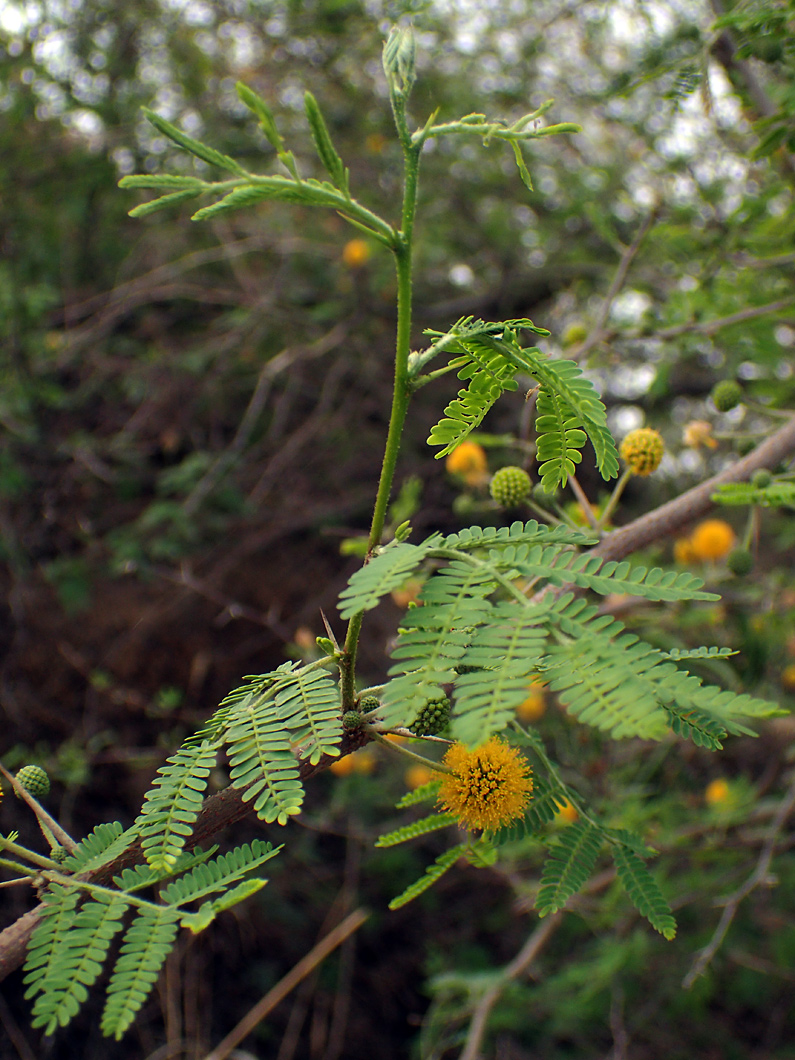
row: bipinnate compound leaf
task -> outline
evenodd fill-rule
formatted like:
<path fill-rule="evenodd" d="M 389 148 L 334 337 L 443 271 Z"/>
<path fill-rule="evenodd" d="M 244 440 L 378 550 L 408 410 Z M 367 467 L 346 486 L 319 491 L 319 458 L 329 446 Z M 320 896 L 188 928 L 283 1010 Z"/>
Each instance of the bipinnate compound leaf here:
<path fill-rule="evenodd" d="M 144 854 L 150 866 L 157 872 L 167 872 L 176 861 L 184 846 L 186 839 L 191 833 L 202 804 L 210 772 L 215 765 L 218 749 L 217 744 L 205 742 L 199 744 L 185 745 L 176 752 L 159 771 L 145 800 L 135 826 L 141 836 Z"/>
<path fill-rule="evenodd" d="M 120 953 L 108 986 L 108 994 L 101 1020 L 101 1030 L 104 1035 L 120 1040 L 148 996 L 172 947 L 179 928 L 180 912 L 167 906 L 159 907 L 146 906 L 138 914 L 125 934 Z"/>
<path fill-rule="evenodd" d="M 467 850 L 467 844 L 460 844 L 439 855 L 433 864 L 428 867 L 424 875 L 408 887 L 399 895 L 390 901 L 388 909 L 393 910 L 401 907 L 416 898 L 436 882 Z"/>
<path fill-rule="evenodd" d="M 576 821 L 563 829 L 556 842 L 552 847 L 543 869 L 536 905 L 540 917 L 563 908 L 570 897 L 579 891 L 591 875 L 603 842 L 603 832 L 588 821 Z"/>
<path fill-rule="evenodd" d="M 619 880 L 637 910 L 648 920 L 652 927 L 669 940 L 674 939 L 676 932 L 676 921 L 656 882 L 643 861 L 633 850 L 623 844 L 612 845 L 612 853 Z"/>

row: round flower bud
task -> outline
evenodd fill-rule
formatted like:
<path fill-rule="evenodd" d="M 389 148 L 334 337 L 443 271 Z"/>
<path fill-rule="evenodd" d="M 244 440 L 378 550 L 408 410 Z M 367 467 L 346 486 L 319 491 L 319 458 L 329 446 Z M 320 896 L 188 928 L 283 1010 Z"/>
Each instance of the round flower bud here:
<path fill-rule="evenodd" d="M 772 473 L 767 468 L 760 468 L 755 471 L 751 478 L 752 485 L 758 488 L 764 488 L 768 486 L 772 483 L 773 479 Z"/>
<path fill-rule="evenodd" d="M 587 338 L 588 330 L 586 326 L 581 322 L 572 322 L 565 330 L 562 337 L 562 342 L 564 346 L 568 347 L 581 343 Z"/>
<path fill-rule="evenodd" d="M 378 709 L 381 705 L 379 700 L 376 696 L 368 695 L 361 698 L 358 702 L 358 710 L 362 713 L 368 713 Z"/>
<path fill-rule="evenodd" d="M 506 466 L 497 471 L 491 480 L 490 491 L 492 497 L 496 503 L 505 508 L 515 507 L 530 494 L 531 488 L 530 478 L 526 471 L 516 466 Z"/>
<path fill-rule="evenodd" d="M 620 455 L 625 462 L 636 475 L 647 476 L 656 470 L 660 465 L 664 451 L 664 442 L 659 432 L 650 428 L 639 428 L 628 433 L 625 437 L 620 448 Z"/>
<path fill-rule="evenodd" d="M 447 697 L 426 702 L 408 728 L 417 736 L 424 736 L 437 735 L 443 731 L 448 723 L 450 715 L 450 703 Z"/>
<path fill-rule="evenodd" d="M 35 798 L 39 799 L 47 795 L 50 789 L 50 782 L 47 773 L 39 766 L 30 764 L 22 767 L 16 774 L 15 780 L 31 795 Z"/>
<path fill-rule="evenodd" d="M 347 711 L 343 714 L 342 721 L 344 728 L 350 730 L 359 728 L 362 723 L 362 715 L 357 711 L 350 710 L 352 711 Z"/>
<path fill-rule="evenodd" d="M 63 863 L 69 855 L 68 849 L 60 845 L 55 845 L 50 851 L 50 858 L 57 863 Z"/>
<path fill-rule="evenodd" d="M 743 392 L 741 386 L 735 380 L 722 380 L 715 385 L 711 393 L 711 397 L 714 405 L 719 412 L 727 412 L 739 405 L 743 400 Z"/>
<path fill-rule="evenodd" d="M 753 568 L 754 562 L 752 554 L 746 549 L 739 548 L 730 552 L 727 558 L 727 565 L 730 571 L 738 577 L 742 577 L 748 575 Z"/>

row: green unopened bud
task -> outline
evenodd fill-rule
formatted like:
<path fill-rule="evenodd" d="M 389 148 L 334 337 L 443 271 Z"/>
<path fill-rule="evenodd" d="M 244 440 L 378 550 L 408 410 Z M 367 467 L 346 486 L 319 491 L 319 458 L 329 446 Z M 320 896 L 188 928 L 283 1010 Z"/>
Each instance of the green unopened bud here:
<path fill-rule="evenodd" d="M 754 566 L 754 560 L 752 554 L 746 549 L 739 548 L 732 551 L 727 558 L 727 565 L 730 571 L 738 577 L 742 577 L 748 575 L 752 570 Z"/>
<path fill-rule="evenodd" d="M 361 713 L 369 713 L 380 708 L 380 700 L 375 696 L 370 695 L 362 697 L 358 702 L 358 708 Z"/>
<path fill-rule="evenodd" d="M 20 785 L 31 795 L 37 799 L 44 797 L 50 792 L 50 783 L 49 778 L 44 769 L 37 765 L 30 764 L 22 767 L 17 773 L 15 778 Z"/>
<path fill-rule="evenodd" d="M 506 466 L 497 471 L 491 480 L 490 491 L 493 500 L 502 507 L 507 508 L 515 507 L 531 493 L 531 482 L 528 473 L 517 466 Z"/>
<path fill-rule="evenodd" d="M 440 699 L 426 702 L 417 715 L 413 722 L 409 725 L 410 730 L 417 736 L 424 736 L 437 735 L 445 729 L 448 723 L 450 715 L 450 703 L 446 696 Z"/>
<path fill-rule="evenodd" d="M 358 711 L 352 710 L 344 713 L 342 718 L 342 722 L 345 729 L 352 730 L 359 728 L 362 724 L 362 715 Z"/>
<path fill-rule="evenodd" d="M 752 485 L 758 488 L 764 488 L 768 486 L 772 483 L 773 479 L 772 473 L 767 468 L 760 468 L 754 472 L 751 478 Z"/>
<path fill-rule="evenodd" d="M 733 380 L 722 380 L 715 385 L 711 393 L 711 397 L 714 405 L 719 412 L 727 412 L 734 408 L 743 401 L 743 392 L 740 384 Z"/>
<path fill-rule="evenodd" d="M 391 31 L 383 49 L 383 66 L 391 92 L 395 96 L 405 98 L 409 95 L 415 79 L 416 46 L 414 36 L 410 29 L 406 29 L 395 26 Z"/>

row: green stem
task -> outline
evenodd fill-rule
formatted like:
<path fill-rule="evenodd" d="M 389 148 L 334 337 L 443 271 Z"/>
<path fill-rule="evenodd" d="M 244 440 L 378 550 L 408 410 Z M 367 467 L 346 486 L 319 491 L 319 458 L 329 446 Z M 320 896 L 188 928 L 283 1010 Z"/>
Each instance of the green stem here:
<path fill-rule="evenodd" d="M 369 735 L 376 741 L 387 747 L 394 753 L 398 753 L 434 770 L 443 773 L 451 774 L 452 770 L 440 763 L 426 758 L 414 752 L 394 741 L 389 740 L 375 729 L 368 726 L 367 729 Z"/>
<path fill-rule="evenodd" d="M 401 438 L 412 390 L 409 368 L 410 342 L 412 319 L 412 255 L 413 229 L 416 207 L 419 160 L 419 149 L 414 147 L 398 121 L 398 126 L 403 146 L 405 175 L 401 230 L 393 248 L 396 266 L 398 287 L 396 345 L 392 406 L 379 483 L 368 541 L 368 560 L 372 557 L 381 540 L 399 452 Z M 343 711 L 353 708 L 355 697 L 355 673 L 357 648 L 364 614 L 360 612 L 350 618 L 340 665 L 342 704 Z"/>
<path fill-rule="evenodd" d="M 597 527 L 600 531 L 607 525 L 615 509 L 627 483 L 632 476 L 633 472 L 631 468 L 627 468 L 619 479 L 598 521 Z"/>

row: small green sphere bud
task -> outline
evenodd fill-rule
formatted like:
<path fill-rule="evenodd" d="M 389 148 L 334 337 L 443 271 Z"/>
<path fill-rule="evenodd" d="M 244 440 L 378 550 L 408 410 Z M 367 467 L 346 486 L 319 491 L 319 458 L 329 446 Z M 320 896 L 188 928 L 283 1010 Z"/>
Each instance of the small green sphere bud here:
<path fill-rule="evenodd" d="M 727 558 L 727 565 L 730 571 L 738 577 L 742 577 L 748 575 L 752 570 L 754 566 L 754 560 L 752 554 L 746 549 L 739 548 L 732 551 Z"/>
<path fill-rule="evenodd" d="M 764 488 L 768 486 L 772 483 L 773 479 L 772 473 L 767 468 L 760 468 L 754 472 L 751 478 L 752 485 L 758 488 Z"/>
<path fill-rule="evenodd" d="M 572 322 L 565 330 L 562 337 L 562 342 L 564 346 L 568 347 L 581 343 L 587 338 L 588 330 L 582 322 Z"/>
<path fill-rule="evenodd" d="M 413 721 L 409 726 L 410 730 L 417 736 L 424 736 L 437 735 L 445 729 L 448 723 L 450 715 L 450 703 L 446 696 L 440 699 L 426 702 Z"/>
<path fill-rule="evenodd" d="M 44 797 L 50 792 L 50 782 L 47 773 L 39 766 L 30 764 L 22 767 L 16 774 L 15 780 L 31 795 L 37 799 Z"/>
<path fill-rule="evenodd" d="M 734 408 L 743 401 L 743 392 L 740 384 L 733 380 L 722 380 L 715 385 L 711 393 L 711 397 L 714 405 L 719 412 L 727 412 Z"/>
<path fill-rule="evenodd" d="M 506 466 L 497 471 L 491 480 L 490 491 L 493 500 L 502 507 L 507 508 L 515 507 L 530 494 L 531 486 L 530 478 L 526 471 L 516 466 Z"/>
<path fill-rule="evenodd" d="M 664 453 L 664 442 L 662 437 L 656 430 L 649 428 L 639 428 L 629 432 L 623 440 L 620 449 L 620 455 L 627 465 L 636 475 L 644 477 L 649 475 L 659 467 Z"/>
<path fill-rule="evenodd" d="M 351 730 L 359 728 L 362 723 L 362 715 L 357 711 L 351 710 L 345 712 L 342 718 L 342 722 L 345 729 Z"/>
<path fill-rule="evenodd" d="M 64 862 L 69 855 L 68 849 L 60 845 L 55 845 L 50 851 L 50 858 L 59 864 Z"/>
<path fill-rule="evenodd" d="M 358 709 L 362 714 L 371 712 L 380 708 L 380 700 L 375 696 L 369 695 L 361 698 L 358 702 Z"/>

